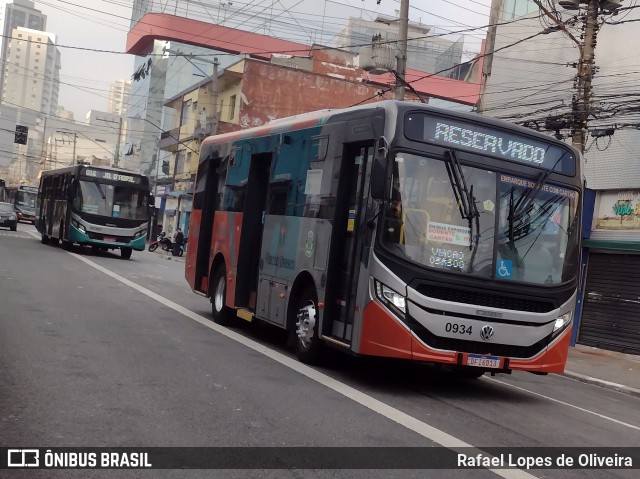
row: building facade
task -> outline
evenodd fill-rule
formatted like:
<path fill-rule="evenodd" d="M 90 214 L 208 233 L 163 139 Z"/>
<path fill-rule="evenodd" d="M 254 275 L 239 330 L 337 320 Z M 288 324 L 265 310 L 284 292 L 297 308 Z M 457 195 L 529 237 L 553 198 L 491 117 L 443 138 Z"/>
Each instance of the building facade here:
<path fill-rule="evenodd" d="M 45 31 L 47 17 L 39 10 L 35 9 L 34 2 L 27 0 L 14 0 L 14 2 L 6 4 L 4 10 L 3 34 L 2 45 L 0 52 L 0 65 L 3 65 L 0 69 L 0 86 L 3 86 L 2 95 L 2 99 L 4 98 L 5 72 L 5 66 L 7 66 L 7 51 L 15 28 L 22 27 L 39 31 Z"/>
<path fill-rule="evenodd" d="M 433 27 L 423 24 L 410 21 L 408 25 L 408 38 L 413 39 L 407 43 L 407 67 L 427 73 L 445 72 L 462 62 L 464 39 L 462 35 L 456 42 L 437 36 L 428 36 Z M 384 15 L 380 15 L 373 21 L 356 18 L 350 18 L 347 25 L 333 41 L 339 47 L 359 52 L 362 45 L 370 44 L 374 36 L 379 36 L 382 42 L 396 43 L 399 38 L 399 18 Z"/>
<path fill-rule="evenodd" d="M 56 45 L 56 35 L 49 33 L 20 27 L 16 27 L 12 32 L 12 37 L 6 44 L 6 62 L 4 66 L 3 103 L 16 107 L 28 108 L 50 115 L 55 115 L 58 108 L 58 102 L 60 82 L 60 53 Z"/>
<path fill-rule="evenodd" d="M 131 81 L 122 79 L 111 83 L 107 101 L 107 113 L 116 114 L 126 118 L 127 114 L 127 110 L 131 91 Z"/>
<path fill-rule="evenodd" d="M 583 232 L 584 238 L 582 287 L 579 293 L 574 319 L 574 340 L 582 344 L 631 353 L 640 354 L 640 273 L 640 222 L 640 132 L 635 102 L 640 93 L 637 89 L 637 63 L 640 56 L 636 51 L 634 40 L 640 32 L 640 12 L 636 9 L 629 9 L 617 17 L 603 10 L 595 50 L 596 73 L 592 80 L 593 88 L 588 126 L 589 133 L 583 157 L 587 192 L 584 203 Z M 564 137 L 569 142 L 570 122 L 573 118 L 572 103 L 575 93 L 576 69 L 579 53 L 575 43 L 562 32 L 550 28 L 553 24 L 537 17 L 538 8 L 531 0 L 494 0 L 492 7 L 493 17 L 490 24 L 513 20 L 510 24 L 498 26 L 494 33 L 496 51 L 481 99 L 482 113 L 512 121 Z M 561 20 L 567 20 L 581 12 L 564 10 L 558 6 L 557 12 Z M 566 27 L 576 38 L 580 38 L 579 24 Z M 532 37 L 520 43 L 515 42 L 528 37 Z"/>

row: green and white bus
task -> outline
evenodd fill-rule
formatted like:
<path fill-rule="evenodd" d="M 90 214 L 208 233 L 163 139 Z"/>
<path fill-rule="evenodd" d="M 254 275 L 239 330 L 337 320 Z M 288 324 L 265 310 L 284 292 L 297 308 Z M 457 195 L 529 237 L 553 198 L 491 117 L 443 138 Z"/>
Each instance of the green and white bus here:
<path fill-rule="evenodd" d="M 75 243 L 82 245 L 90 245 L 95 252 L 101 250 L 120 249 L 122 258 L 129 259 L 133 250 L 144 251 L 150 216 L 150 192 L 149 177 L 118 169 L 81 165 L 75 165 L 70 167 L 42 172 L 36 208 L 36 226 L 41 235 L 43 244 L 62 242 L 63 248 L 68 249 Z"/>

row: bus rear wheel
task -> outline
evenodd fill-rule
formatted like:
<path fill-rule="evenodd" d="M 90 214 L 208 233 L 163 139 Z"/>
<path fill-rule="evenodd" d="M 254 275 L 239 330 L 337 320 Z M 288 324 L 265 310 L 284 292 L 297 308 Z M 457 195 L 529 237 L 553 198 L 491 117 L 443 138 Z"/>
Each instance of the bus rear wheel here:
<path fill-rule="evenodd" d="M 211 300 L 213 321 L 218 324 L 223 325 L 229 325 L 231 321 L 231 311 L 225 306 L 226 290 L 226 275 L 224 266 L 219 266 L 216 270 L 213 276 Z"/>
<path fill-rule="evenodd" d="M 41 234 L 41 243 L 43 244 L 47 244 L 49 243 L 49 239 L 45 233 L 44 232 L 44 228 Z"/>
<path fill-rule="evenodd" d="M 130 259 L 132 254 L 132 248 L 121 248 L 121 257 L 124 259 Z"/>
<path fill-rule="evenodd" d="M 294 336 L 294 349 L 297 357 L 301 362 L 309 364 L 317 364 L 321 358 L 322 343 L 318 334 L 318 316 L 317 301 L 315 290 L 312 286 L 307 286 L 298 297 L 294 311 L 296 315 L 295 322 L 292 329 Z"/>

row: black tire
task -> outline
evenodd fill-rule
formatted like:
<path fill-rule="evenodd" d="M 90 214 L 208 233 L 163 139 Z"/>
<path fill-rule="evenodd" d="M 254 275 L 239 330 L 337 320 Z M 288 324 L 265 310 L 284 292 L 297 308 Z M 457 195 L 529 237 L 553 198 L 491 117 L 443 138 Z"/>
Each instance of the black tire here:
<path fill-rule="evenodd" d="M 230 309 L 225 306 L 226 290 L 226 274 L 224 266 L 218 266 L 213 276 L 213 280 L 211 284 L 211 300 L 213 321 L 218 324 L 228 326 L 233 320 Z"/>
<path fill-rule="evenodd" d="M 132 254 L 132 248 L 121 248 L 121 257 L 124 259 L 130 259 Z"/>
<path fill-rule="evenodd" d="M 161 249 L 164 251 L 168 252 L 170 248 L 168 244 L 164 242 L 162 242 L 161 245 Z"/>
<path fill-rule="evenodd" d="M 308 364 L 318 364 L 322 356 L 323 343 L 319 337 L 318 332 L 319 323 L 318 319 L 317 296 L 315 290 L 312 286 L 307 286 L 302 290 L 300 295 L 294 300 L 292 313 L 294 317 L 292 321 L 291 330 L 294 337 L 294 350 L 297 357 L 301 362 Z M 304 332 L 308 331 L 308 322 L 310 314 L 314 314 L 312 330 L 308 336 L 304 337 Z"/>
<path fill-rule="evenodd" d="M 45 234 L 46 226 L 43 225 L 42 227 L 41 238 L 41 243 L 46 245 L 47 244 L 49 243 L 49 239 L 47 235 Z"/>
<path fill-rule="evenodd" d="M 154 252 L 158 247 L 158 243 L 156 242 L 149 245 L 148 249 L 150 252 Z"/>
<path fill-rule="evenodd" d="M 12 231 L 17 231 L 17 225 L 13 225 L 15 226 L 11 226 L 10 229 Z"/>

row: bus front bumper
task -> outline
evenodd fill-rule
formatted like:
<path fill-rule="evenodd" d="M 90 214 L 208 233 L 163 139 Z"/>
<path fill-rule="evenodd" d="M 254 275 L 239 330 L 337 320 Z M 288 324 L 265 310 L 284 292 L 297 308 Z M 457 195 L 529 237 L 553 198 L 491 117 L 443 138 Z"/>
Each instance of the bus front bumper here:
<path fill-rule="evenodd" d="M 439 349 L 431 346 L 407 325 L 376 301 L 372 301 L 365 308 L 363 312 L 361 335 L 357 353 L 367 355 L 401 358 L 457 366 L 465 366 L 480 361 L 477 365 L 484 369 L 483 364 L 490 364 L 485 370 L 498 373 L 517 370 L 541 373 L 563 373 L 567 357 L 571 331 L 570 324 L 545 346 L 529 357 L 512 357 L 508 355 L 496 356 L 481 354 L 473 354 L 456 350 Z"/>
<path fill-rule="evenodd" d="M 83 245 L 94 245 L 113 249 L 130 248 L 139 251 L 144 251 L 146 243 L 146 232 L 136 238 L 134 237 L 114 237 L 91 232 L 84 232 L 78 229 L 75 225 L 71 225 L 69 232 L 69 241 Z"/>

